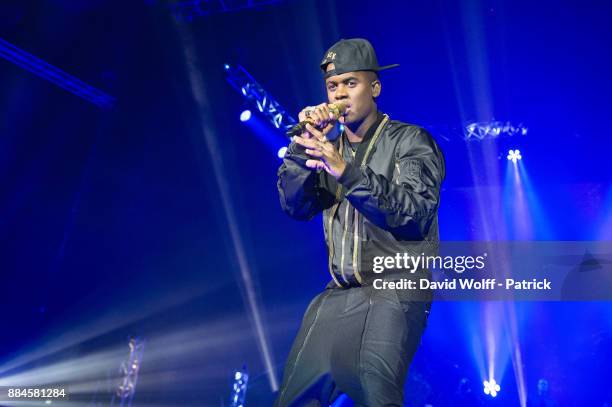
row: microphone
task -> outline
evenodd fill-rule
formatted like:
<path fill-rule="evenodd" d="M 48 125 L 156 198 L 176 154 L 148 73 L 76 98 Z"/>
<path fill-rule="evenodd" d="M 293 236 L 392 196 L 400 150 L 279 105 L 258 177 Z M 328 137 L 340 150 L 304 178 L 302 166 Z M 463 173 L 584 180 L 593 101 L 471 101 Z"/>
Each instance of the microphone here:
<path fill-rule="evenodd" d="M 309 111 L 313 111 L 314 107 L 310 108 L 307 108 L 306 113 L 307 117 L 305 121 L 300 122 L 289 129 L 286 133 L 287 136 L 292 137 L 301 134 L 304 130 L 307 124 L 314 125 L 314 121 L 309 116 Z M 343 102 L 339 102 L 335 103 L 329 104 L 327 106 L 333 116 L 332 120 L 338 120 L 345 112 L 347 108 L 347 104 Z"/>

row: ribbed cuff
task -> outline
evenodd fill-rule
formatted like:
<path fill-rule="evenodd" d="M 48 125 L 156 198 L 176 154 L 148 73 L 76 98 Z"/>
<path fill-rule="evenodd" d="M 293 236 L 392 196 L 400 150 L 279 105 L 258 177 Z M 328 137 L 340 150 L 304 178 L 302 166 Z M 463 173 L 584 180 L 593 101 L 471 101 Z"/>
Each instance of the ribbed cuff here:
<path fill-rule="evenodd" d="M 305 152 L 306 148 L 303 146 L 295 142 L 291 142 L 288 148 L 289 152 L 295 155 L 301 155 L 305 157 L 308 155 Z"/>
<path fill-rule="evenodd" d="M 297 143 L 292 142 L 289 146 L 287 152 L 284 157 L 284 160 L 292 161 L 302 168 L 310 170 L 306 165 L 306 161 L 311 158 L 305 153 L 305 148 Z"/>

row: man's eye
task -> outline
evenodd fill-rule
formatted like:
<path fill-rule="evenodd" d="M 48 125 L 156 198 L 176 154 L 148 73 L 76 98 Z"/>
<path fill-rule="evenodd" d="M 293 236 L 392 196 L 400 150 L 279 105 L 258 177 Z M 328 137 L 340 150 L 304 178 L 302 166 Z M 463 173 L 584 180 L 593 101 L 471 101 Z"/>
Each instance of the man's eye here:
<path fill-rule="evenodd" d="M 357 82 L 356 84 L 356 81 L 349 81 L 348 84 L 348 86 L 352 87 L 356 86 Z"/>
<path fill-rule="evenodd" d="M 328 90 L 332 91 L 336 89 L 336 86 L 334 85 L 329 85 L 328 88 Z"/>

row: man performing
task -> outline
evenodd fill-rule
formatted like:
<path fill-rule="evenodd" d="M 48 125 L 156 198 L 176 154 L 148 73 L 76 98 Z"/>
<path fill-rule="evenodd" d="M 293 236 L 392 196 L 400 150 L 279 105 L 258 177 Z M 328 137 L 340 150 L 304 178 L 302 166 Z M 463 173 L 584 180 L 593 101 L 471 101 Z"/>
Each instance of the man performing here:
<path fill-rule="evenodd" d="M 378 110 L 376 100 L 382 90 L 378 72 L 396 65 L 380 67 L 372 45 L 365 39 L 340 40 L 328 50 L 321 64 L 329 103 L 301 110 L 299 120 L 308 122 L 303 133 L 293 138 L 278 174 L 278 189 L 283 210 L 295 219 L 309 220 L 322 211 L 332 281 L 309 305 L 285 366 L 283 381 L 275 406 L 328 406 L 340 393 L 346 393 L 358 407 L 402 406 L 405 377 L 424 330 L 431 302 L 431 291 L 392 289 L 375 289 L 372 283 L 376 279 L 392 281 L 402 278 L 422 278 L 430 275 L 427 270 L 386 269 L 381 274 L 373 271 L 374 257 L 394 257 L 399 253 L 417 256 L 436 252 L 439 243 L 437 214 L 440 187 L 445 173 L 444 160 L 438 145 L 423 128 L 393 120 Z M 334 141 L 326 139 L 338 118 L 338 110 L 343 112 L 339 120 L 345 129 Z"/>

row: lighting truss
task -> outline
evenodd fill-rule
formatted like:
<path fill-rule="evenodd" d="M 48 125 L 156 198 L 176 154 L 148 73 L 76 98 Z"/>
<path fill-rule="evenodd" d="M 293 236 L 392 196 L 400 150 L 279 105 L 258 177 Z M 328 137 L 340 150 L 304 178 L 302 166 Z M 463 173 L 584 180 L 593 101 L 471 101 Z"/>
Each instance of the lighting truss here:
<path fill-rule="evenodd" d="M 527 135 L 528 128 L 521 123 L 514 125 L 510 122 L 490 121 L 492 122 L 475 122 L 467 124 L 464 128 L 464 140 L 481 140 L 502 137 L 509 137 L 519 135 Z"/>
<path fill-rule="evenodd" d="M 268 119 L 272 123 L 274 127 L 285 132 L 297 123 L 295 119 L 289 115 L 286 109 L 285 109 L 240 65 L 232 66 L 226 64 L 225 69 L 227 76 L 227 80 L 233 88 L 242 94 L 245 99 Z"/>
<path fill-rule="evenodd" d="M 87 84 L 73 76 L 55 67 L 0 38 L 0 56 L 42 78 L 47 80 L 68 91 L 102 108 L 108 109 L 114 106 L 115 98 Z"/>
<path fill-rule="evenodd" d="M 255 8 L 280 3 L 284 0 L 195 0 L 188 0 L 186 1 L 175 1 L 169 5 L 175 17 L 179 21 L 185 21 L 190 22 L 195 18 L 215 14 Z"/>
<path fill-rule="evenodd" d="M 135 338 L 131 338 L 128 345 L 129 347 L 129 353 L 127 358 L 121 365 L 119 370 L 121 377 L 120 382 L 112 399 L 111 406 L 115 406 L 115 401 L 118 400 L 117 406 L 122 407 L 131 407 L 132 401 L 134 396 L 144 350 L 144 343 L 142 340 Z"/>

